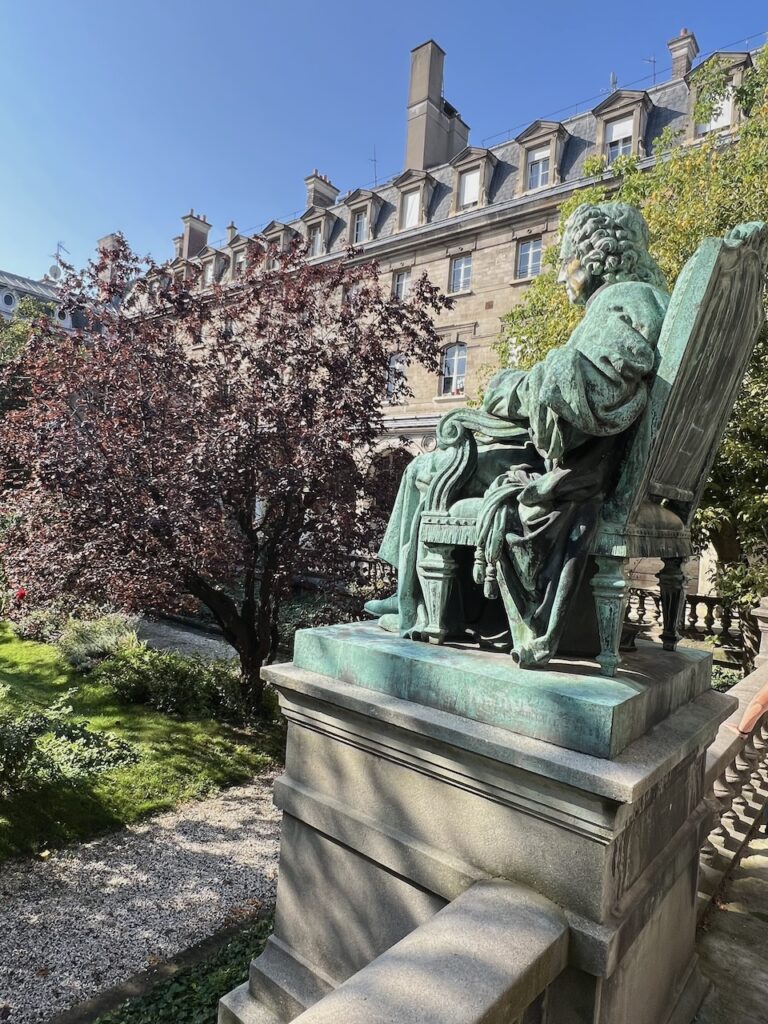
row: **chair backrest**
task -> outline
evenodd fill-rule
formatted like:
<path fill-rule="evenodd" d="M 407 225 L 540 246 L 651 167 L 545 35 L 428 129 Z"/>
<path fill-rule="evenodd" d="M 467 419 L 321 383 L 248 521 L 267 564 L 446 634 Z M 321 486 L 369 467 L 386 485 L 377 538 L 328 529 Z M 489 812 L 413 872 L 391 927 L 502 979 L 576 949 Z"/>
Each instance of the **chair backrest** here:
<path fill-rule="evenodd" d="M 646 409 L 627 446 L 616 487 L 604 508 L 602 521 L 616 525 L 629 525 L 644 501 L 664 499 L 688 526 L 701 496 L 763 320 L 762 291 L 768 257 L 768 224 L 757 222 L 736 227 L 724 238 L 706 238 L 684 267 L 674 288 L 658 344 L 658 366 Z"/>

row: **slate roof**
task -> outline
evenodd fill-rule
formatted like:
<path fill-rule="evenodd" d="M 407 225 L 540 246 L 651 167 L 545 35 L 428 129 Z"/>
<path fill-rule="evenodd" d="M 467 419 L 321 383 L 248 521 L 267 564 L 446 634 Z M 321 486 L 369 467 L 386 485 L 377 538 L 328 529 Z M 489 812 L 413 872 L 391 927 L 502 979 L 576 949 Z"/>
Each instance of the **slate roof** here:
<path fill-rule="evenodd" d="M 30 279 L 10 272 L 0 270 L 0 289 L 7 289 L 45 301 L 50 301 L 58 298 L 58 288 L 53 282 Z"/>

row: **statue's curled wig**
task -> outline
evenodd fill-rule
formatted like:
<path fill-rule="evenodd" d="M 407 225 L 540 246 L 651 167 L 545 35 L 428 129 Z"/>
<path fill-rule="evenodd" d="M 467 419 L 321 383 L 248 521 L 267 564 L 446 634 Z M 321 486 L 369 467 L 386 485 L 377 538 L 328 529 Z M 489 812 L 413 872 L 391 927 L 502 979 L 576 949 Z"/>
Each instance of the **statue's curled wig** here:
<path fill-rule="evenodd" d="M 605 202 L 597 204 L 584 203 L 577 207 L 566 222 L 561 247 L 561 254 L 564 261 L 577 257 L 585 270 L 602 283 L 610 283 L 639 280 L 666 290 L 666 283 L 662 272 L 648 251 L 648 230 L 645 220 L 635 207 L 621 202 Z"/>

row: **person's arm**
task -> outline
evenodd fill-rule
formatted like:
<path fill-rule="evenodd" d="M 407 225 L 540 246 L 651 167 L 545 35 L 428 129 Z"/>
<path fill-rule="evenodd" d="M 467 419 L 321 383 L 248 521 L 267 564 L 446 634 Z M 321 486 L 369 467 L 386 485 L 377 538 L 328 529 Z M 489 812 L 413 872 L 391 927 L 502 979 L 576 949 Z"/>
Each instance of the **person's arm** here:
<path fill-rule="evenodd" d="M 519 370 L 507 369 L 500 371 L 493 376 L 489 382 L 483 398 L 483 409 L 490 414 L 506 420 L 527 422 L 527 394 L 525 383 L 527 375 L 525 371 Z"/>

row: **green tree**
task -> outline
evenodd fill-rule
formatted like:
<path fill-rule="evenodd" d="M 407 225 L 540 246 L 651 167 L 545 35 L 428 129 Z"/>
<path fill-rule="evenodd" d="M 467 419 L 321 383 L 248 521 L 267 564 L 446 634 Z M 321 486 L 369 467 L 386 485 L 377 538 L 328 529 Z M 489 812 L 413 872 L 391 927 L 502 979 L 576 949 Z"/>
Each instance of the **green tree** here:
<path fill-rule="evenodd" d="M 735 94 L 736 103 L 749 115 L 729 137 L 714 131 L 690 146 L 668 131 L 655 140 L 656 164 L 642 171 L 630 157 L 606 170 L 599 159 L 592 161 L 586 173 L 600 176 L 598 183 L 574 194 L 561 206 L 561 226 L 578 204 L 615 198 L 640 206 L 649 225 L 652 252 L 672 288 L 682 267 L 705 237 L 721 235 L 740 221 L 768 220 L 768 51 L 763 48 Z M 721 590 L 733 597 L 768 591 L 768 418 L 768 331 L 764 330 L 758 342 L 712 472 L 697 520 L 703 538 L 712 541 L 721 562 Z M 563 289 L 556 282 L 557 251 L 554 247 L 545 254 L 546 270 L 536 278 L 518 305 L 504 317 L 503 332 L 496 349 L 500 365 L 528 367 L 567 339 L 584 312 L 568 305 Z M 703 64 L 692 80 L 698 96 L 693 116 L 703 124 L 719 111 L 730 87 L 727 61 L 714 59 Z"/>

